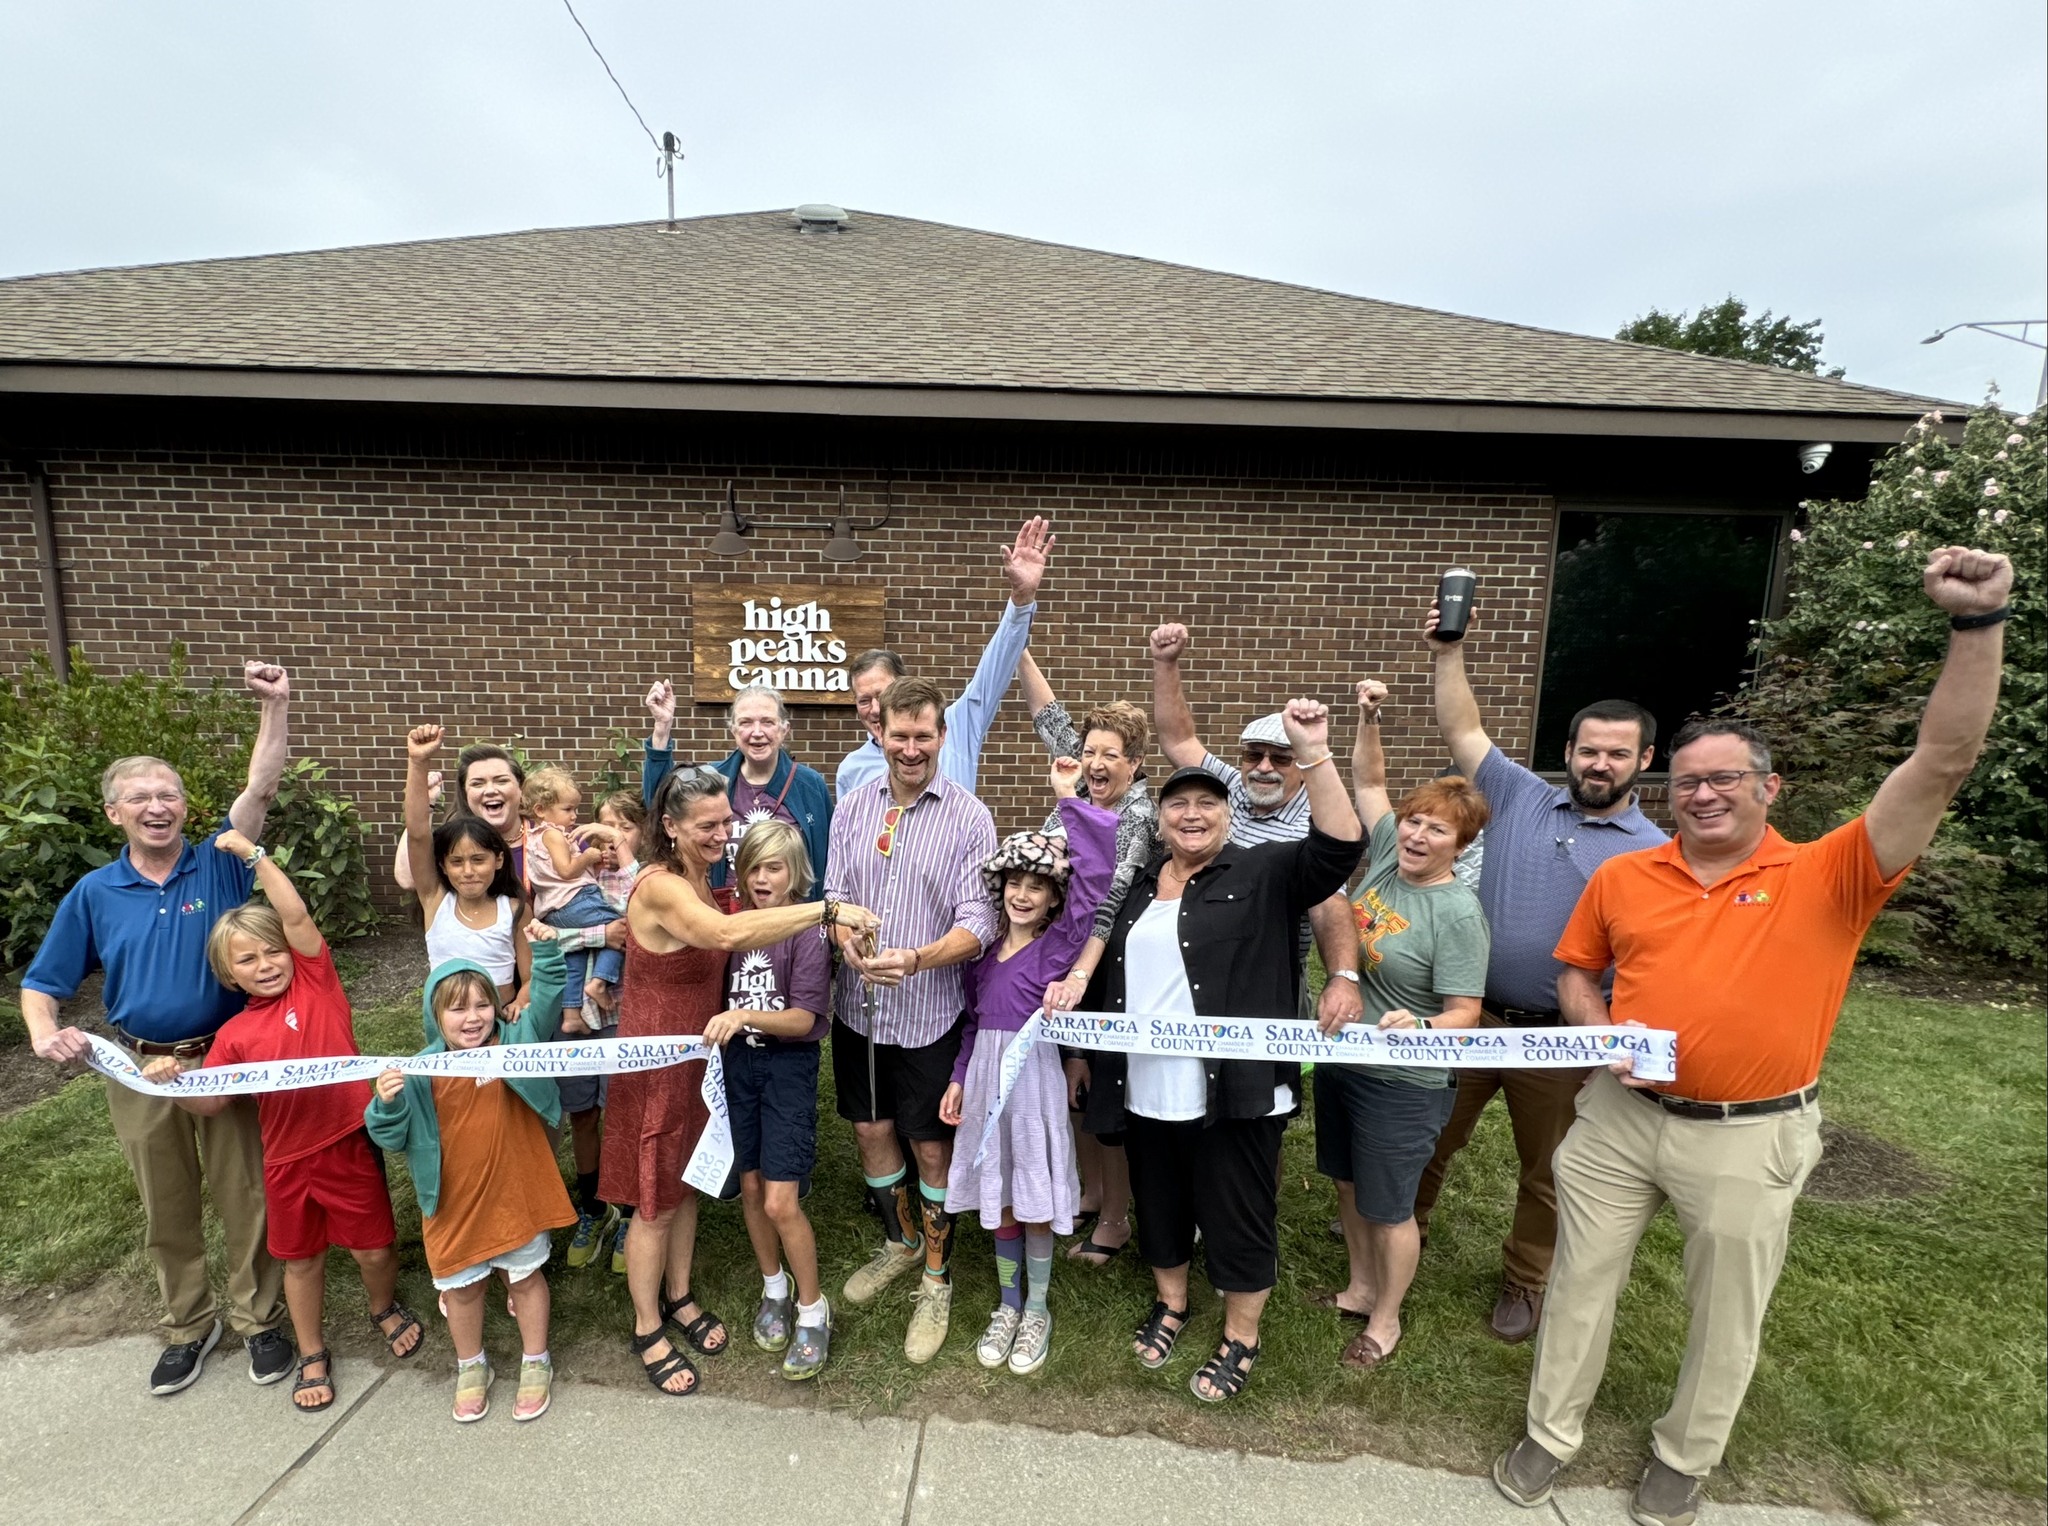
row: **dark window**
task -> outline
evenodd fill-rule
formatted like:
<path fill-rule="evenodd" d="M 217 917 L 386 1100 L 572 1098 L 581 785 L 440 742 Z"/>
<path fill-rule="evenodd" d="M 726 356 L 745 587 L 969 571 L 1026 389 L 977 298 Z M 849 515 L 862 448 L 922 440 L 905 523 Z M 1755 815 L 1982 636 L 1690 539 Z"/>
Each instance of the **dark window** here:
<path fill-rule="evenodd" d="M 1561 512 L 1533 761 L 1539 770 L 1561 769 L 1570 718 L 1578 709 L 1599 699 L 1620 698 L 1640 703 L 1656 717 L 1660 745 L 1691 715 L 1707 711 L 1740 685 L 1749 665 L 1753 621 L 1766 613 L 1783 519 L 1778 515 L 1626 512 L 1568 510 Z"/>

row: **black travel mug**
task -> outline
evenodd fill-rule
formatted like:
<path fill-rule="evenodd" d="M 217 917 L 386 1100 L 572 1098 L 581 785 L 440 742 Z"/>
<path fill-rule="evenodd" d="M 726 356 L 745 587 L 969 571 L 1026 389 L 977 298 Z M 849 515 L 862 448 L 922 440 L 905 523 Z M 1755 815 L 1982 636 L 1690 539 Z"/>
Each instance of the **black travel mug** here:
<path fill-rule="evenodd" d="M 1460 641 L 1466 635 L 1477 577 L 1470 569 L 1454 567 L 1442 573 L 1436 596 L 1439 615 L 1435 638 L 1445 641 Z"/>

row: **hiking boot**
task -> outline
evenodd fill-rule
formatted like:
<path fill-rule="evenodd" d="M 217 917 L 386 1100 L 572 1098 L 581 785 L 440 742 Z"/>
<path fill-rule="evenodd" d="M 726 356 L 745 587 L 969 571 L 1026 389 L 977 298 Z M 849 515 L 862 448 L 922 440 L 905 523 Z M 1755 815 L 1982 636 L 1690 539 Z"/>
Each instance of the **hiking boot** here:
<path fill-rule="evenodd" d="M 790 1342 L 795 1310 L 794 1297 L 772 1298 L 764 1296 L 759 1304 L 752 1328 L 753 1342 L 763 1351 L 780 1352 L 786 1349 Z"/>
<path fill-rule="evenodd" d="M 803 1381 L 815 1377 L 829 1358 L 831 1329 L 828 1309 L 826 1324 L 822 1325 L 797 1324 L 791 1337 L 781 1368 L 784 1378 L 791 1381 Z"/>
<path fill-rule="evenodd" d="M 221 1323 L 217 1318 L 208 1333 L 200 1339 L 166 1346 L 155 1365 L 150 1378 L 150 1393 L 157 1396 L 168 1396 L 191 1386 L 201 1375 L 205 1358 L 217 1345 L 223 1332 Z"/>
<path fill-rule="evenodd" d="M 927 1276 L 921 1279 L 904 1347 L 906 1359 L 920 1365 L 928 1363 L 941 1349 L 949 1329 L 952 1286 L 949 1281 L 937 1281 Z"/>
<path fill-rule="evenodd" d="M 519 1383 L 515 1398 L 514 1420 L 520 1422 L 535 1420 L 545 1413 L 551 1402 L 552 1364 L 550 1359 L 523 1358 L 520 1370 Z"/>
<path fill-rule="evenodd" d="M 617 1208 L 607 1207 L 603 1213 L 596 1215 L 580 1212 L 566 1251 L 565 1262 L 570 1269 L 581 1269 L 601 1254 L 618 1221 Z"/>
<path fill-rule="evenodd" d="M 976 1345 L 977 1360 L 983 1368 L 994 1369 L 1002 1367 L 1009 1361 L 1022 1317 L 1022 1310 L 999 1304 L 992 1313 L 989 1322 Z"/>
<path fill-rule="evenodd" d="M 849 1302 L 859 1306 L 869 1303 L 896 1279 L 914 1267 L 920 1266 L 924 1260 L 922 1243 L 905 1245 L 890 1239 L 872 1259 L 849 1278 L 843 1293 Z"/>
<path fill-rule="evenodd" d="M 1564 1465 L 1526 1433 L 1514 1446 L 1496 1459 L 1492 1468 L 1492 1477 L 1500 1493 L 1512 1503 L 1527 1508 L 1535 1508 L 1551 1500 L 1553 1480 Z"/>
<path fill-rule="evenodd" d="M 1534 1290 L 1509 1282 L 1504 1282 L 1501 1293 L 1488 1322 L 1488 1330 L 1494 1337 L 1507 1344 L 1520 1344 L 1534 1334 L 1539 1324 L 1544 1294 L 1539 1290 Z"/>
<path fill-rule="evenodd" d="M 267 1386 L 281 1380 L 295 1368 L 296 1354 L 291 1339 L 280 1330 L 272 1329 L 247 1338 L 245 1345 L 249 1358 L 249 1378 L 260 1386 Z"/>
<path fill-rule="evenodd" d="M 1049 1354 L 1052 1323 L 1049 1310 L 1027 1308 L 1023 1315 L 1008 1361 L 1009 1371 L 1016 1375 L 1028 1375 L 1043 1366 Z"/>
<path fill-rule="evenodd" d="M 1697 1517 L 1704 1480 L 1680 1473 L 1654 1457 L 1649 1462 L 1630 1502 L 1630 1517 L 1641 1526 L 1692 1526 Z"/>
<path fill-rule="evenodd" d="M 479 1421 L 487 1415 L 489 1407 L 489 1390 L 495 1376 L 486 1358 L 473 1363 L 459 1363 L 453 1417 L 459 1424 Z"/>

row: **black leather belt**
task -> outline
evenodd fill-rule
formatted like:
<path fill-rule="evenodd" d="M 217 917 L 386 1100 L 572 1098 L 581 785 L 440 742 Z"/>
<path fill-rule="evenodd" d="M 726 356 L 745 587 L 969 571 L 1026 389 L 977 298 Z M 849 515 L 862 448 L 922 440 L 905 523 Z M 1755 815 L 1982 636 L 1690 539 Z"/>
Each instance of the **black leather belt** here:
<path fill-rule="evenodd" d="M 1529 1009 L 1483 1004 L 1483 1009 L 1493 1015 L 1505 1026 L 1538 1027 L 1558 1026 L 1564 1022 L 1561 1012 L 1555 1009 L 1545 1010 Z"/>
<path fill-rule="evenodd" d="M 1774 1114 L 1799 1109 L 1817 1100 L 1821 1084 L 1817 1081 L 1803 1090 L 1771 1098 L 1738 1102 L 1703 1102 L 1632 1087 L 1634 1094 L 1676 1116 L 1691 1119 L 1722 1121 L 1738 1118 Z"/>
<path fill-rule="evenodd" d="M 135 1054 L 145 1057 L 173 1057 L 182 1059 L 201 1058 L 207 1054 L 214 1039 L 214 1034 L 172 1043 L 165 1043 L 139 1039 L 115 1025 L 110 1032 L 115 1041 Z"/>

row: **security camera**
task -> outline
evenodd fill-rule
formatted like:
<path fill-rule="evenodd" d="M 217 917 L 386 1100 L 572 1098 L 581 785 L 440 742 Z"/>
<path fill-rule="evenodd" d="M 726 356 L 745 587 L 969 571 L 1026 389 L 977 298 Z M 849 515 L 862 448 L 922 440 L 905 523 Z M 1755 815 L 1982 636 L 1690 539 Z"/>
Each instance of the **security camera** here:
<path fill-rule="evenodd" d="M 1821 469 L 1831 454 L 1833 448 L 1831 443 L 1821 442 L 1804 445 L 1799 449 L 1798 454 L 1802 473 L 1809 475 L 1816 473 Z"/>

